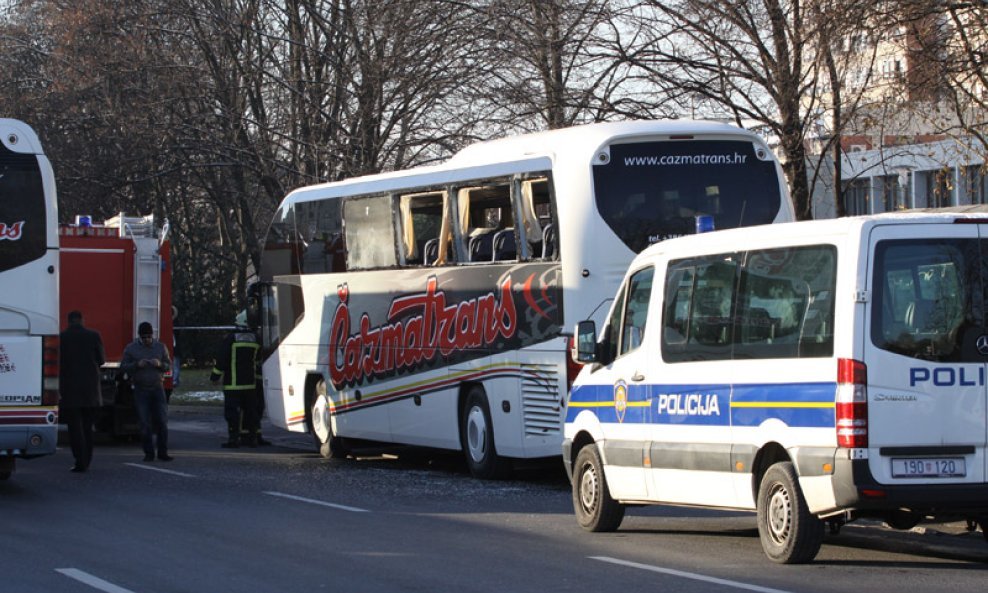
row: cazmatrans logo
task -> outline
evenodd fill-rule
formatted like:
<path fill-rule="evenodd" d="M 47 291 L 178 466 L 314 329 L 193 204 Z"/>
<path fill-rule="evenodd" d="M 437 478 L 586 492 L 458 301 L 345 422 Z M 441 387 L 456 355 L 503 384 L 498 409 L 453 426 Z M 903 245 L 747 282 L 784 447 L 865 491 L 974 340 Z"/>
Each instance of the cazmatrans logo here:
<path fill-rule="evenodd" d="M 351 320 L 350 291 L 346 284 L 338 288 L 339 303 L 335 311 L 329 337 L 330 377 L 334 386 L 341 387 L 359 382 L 366 378 L 386 376 L 398 371 L 410 369 L 456 353 L 490 347 L 500 340 L 512 339 L 518 331 L 518 316 L 512 296 L 511 277 L 504 279 L 495 290 L 471 299 L 454 301 L 438 288 L 437 277 L 429 278 L 424 292 L 399 297 L 392 301 L 384 324 L 374 326 L 369 313 L 363 312 L 355 322 Z"/>
<path fill-rule="evenodd" d="M 6 223 L 0 222 L 0 240 L 5 240 L 16 241 L 20 239 L 22 235 L 23 226 L 25 225 L 25 221 L 19 221 L 8 226 Z"/>
<path fill-rule="evenodd" d="M 16 370 L 16 366 L 10 358 L 8 354 L 4 345 L 0 344 L 0 374 L 12 372 Z"/>
<path fill-rule="evenodd" d="M 624 165 L 629 167 L 638 166 L 673 166 L 696 165 L 742 165 L 746 163 L 747 155 L 735 152 L 730 154 L 704 154 L 682 155 L 669 155 L 657 156 L 653 155 L 641 156 L 630 156 L 624 158 Z"/>

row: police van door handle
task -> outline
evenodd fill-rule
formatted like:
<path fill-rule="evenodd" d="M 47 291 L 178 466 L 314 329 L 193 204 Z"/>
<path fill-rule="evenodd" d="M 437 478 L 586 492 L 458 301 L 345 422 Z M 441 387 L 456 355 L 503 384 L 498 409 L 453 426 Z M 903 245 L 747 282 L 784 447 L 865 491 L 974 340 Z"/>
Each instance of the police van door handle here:
<path fill-rule="evenodd" d="M 640 382 L 644 380 L 645 376 L 639 372 L 637 370 L 634 375 L 630 379 L 635 382 Z"/>

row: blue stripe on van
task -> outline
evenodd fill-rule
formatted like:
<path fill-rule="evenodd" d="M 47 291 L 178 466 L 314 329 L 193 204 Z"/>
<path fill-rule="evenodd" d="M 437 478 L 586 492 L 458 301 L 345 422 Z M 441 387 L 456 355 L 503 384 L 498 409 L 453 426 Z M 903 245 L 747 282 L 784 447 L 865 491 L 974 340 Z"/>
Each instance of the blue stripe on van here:
<path fill-rule="evenodd" d="M 619 391 L 610 385 L 589 385 L 575 386 L 571 394 L 566 420 L 571 423 L 582 410 L 590 410 L 604 423 L 729 426 L 757 426 L 770 419 L 777 419 L 792 427 L 812 427 L 831 428 L 835 426 L 835 405 L 836 383 L 793 383 L 789 384 L 754 384 L 734 385 L 731 398 L 732 386 L 723 384 L 691 385 L 626 385 L 623 398 L 614 394 Z"/>

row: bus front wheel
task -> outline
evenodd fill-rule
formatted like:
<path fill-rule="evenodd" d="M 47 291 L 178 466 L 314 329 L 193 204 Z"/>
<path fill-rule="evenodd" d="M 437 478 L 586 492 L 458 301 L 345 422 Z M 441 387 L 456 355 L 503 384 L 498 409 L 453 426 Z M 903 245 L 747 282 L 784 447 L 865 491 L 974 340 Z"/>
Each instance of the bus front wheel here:
<path fill-rule="evenodd" d="M 510 475 L 511 465 L 509 460 L 498 455 L 495 444 L 493 426 L 487 397 L 482 387 L 474 385 L 470 388 L 466 396 L 464 406 L 461 413 L 461 443 L 469 470 L 474 477 L 481 479 L 502 479 Z"/>
<path fill-rule="evenodd" d="M 308 418 L 310 432 L 313 436 L 317 448 L 321 456 L 325 458 L 345 458 L 348 453 L 342 438 L 334 435 L 332 428 L 330 407 L 325 382 L 321 379 L 316 386 L 310 402 Z"/>

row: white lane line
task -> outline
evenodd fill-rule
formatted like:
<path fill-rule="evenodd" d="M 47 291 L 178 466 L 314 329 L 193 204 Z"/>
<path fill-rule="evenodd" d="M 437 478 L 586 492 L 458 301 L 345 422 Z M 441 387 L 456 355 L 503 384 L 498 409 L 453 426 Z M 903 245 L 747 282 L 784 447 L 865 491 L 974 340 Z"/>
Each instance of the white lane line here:
<path fill-rule="evenodd" d="M 123 464 L 140 469 L 145 470 L 158 472 L 173 475 L 184 477 L 197 477 L 192 474 L 150 466 L 142 464 L 136 463 L 125 463 Z"/>
<path fill-rule="evenodd" d="M 721 585 L 761 593 L 792 593 L 788 591 L 771 588 L 694 573 L 627 561 L 609 557 L 599 556 L 591 556 L 590 559 L 669 575 L 699 581 Z"/>
<path fill-rule="evenodd" d="M 91 587 L 109 593 L 134 593 L 133 591 L 118 586 L 80 570 L 72 568 L 60 568 L 55 571 Z"/>
<path fill-rule="evenodd" d="M 288 494 L 272 491 L 265 491 L 264 494 L 322 506 L 353 512 L 371 512 L 368 510 L 355 507 L 331 503 L 314 499 L 306 498 Z"/>

